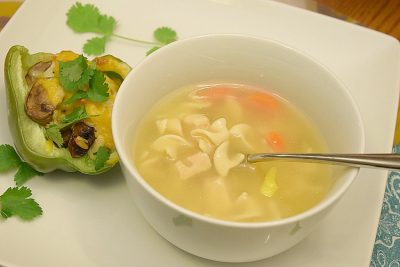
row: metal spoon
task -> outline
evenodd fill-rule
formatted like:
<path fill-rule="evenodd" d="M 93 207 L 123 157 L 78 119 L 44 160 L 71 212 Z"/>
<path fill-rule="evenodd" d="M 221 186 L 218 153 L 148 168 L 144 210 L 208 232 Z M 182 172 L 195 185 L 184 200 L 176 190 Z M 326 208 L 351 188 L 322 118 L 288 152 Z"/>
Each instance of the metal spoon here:
<path fill-rule="evenodd" d="M 303 154 L 287 154 L 265 153 L 259 153 L 255 154 L 249 154 L 246 158 L 249 163 L 261 162 L 265 161 L 281 159 L 279 160 L 297 160 L 325 163 L 332 163 L 334 164 L 361 167 L 383 168 L 400 170 L 400 154 L 315 154 L 311 153 Z"/>

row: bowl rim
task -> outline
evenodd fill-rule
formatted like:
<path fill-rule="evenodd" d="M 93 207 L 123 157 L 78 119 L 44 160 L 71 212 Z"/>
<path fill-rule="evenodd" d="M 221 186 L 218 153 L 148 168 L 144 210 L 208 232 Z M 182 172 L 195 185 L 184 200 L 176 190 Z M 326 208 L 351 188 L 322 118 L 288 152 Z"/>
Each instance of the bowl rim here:
<path fill-rule="evenodd" d="M 121 92 L 128 91 L 128 86 L 126 81 L 131 79 L 136 76 L 136 71 L 132 70 L 125 78 L 116 95 L 112 112 L 112 133 L 116 149 L 119 155 L 120 161 L 128 171 L 132 177 L 123 176 L 128 179 L 134 179 L 151 195 L 160 202 L 183 215 L 196 219 L 205 223 L 232 228 L 247 228 L 252 229 L 276 227 L 300 222 L 319 213 L 333 205 L 340 199 L 350 186 L 358 175 L 360 167 L 349 167 L 350 171 L 342 185 L 336 189 L 334 193 L 327 196 L 311 208 L 292 216 L 277 220 L 256 222 L 241 222 L 224 220 L 203 215 L 180 206 L 162 195 L 146 182 L 135 166 L 127 158 L 127 153 L 122 144 L 120 133 L 117 126 L 118 104 L 123 97 Z M 173 42 L 162 48 L 157 50 L 139 62 L 135 69 L 138 69 L 152 61 L 157 59 L 158 55 L 169 51 L 181 45 L 205 39 L 226 38 L 234 38 L 245 39 L 272 44 L 278 46 L 315 65 L 333 79 L 340 89 L 348 99 L 352 106 L 356 117 L 358 119 L 357 124 L 360 134 L 360 144 L 357 152 L 362 154 L 365 150 L 365 133 L 364 122 L 358 106 L 353 97 L 348 89 L 346 84 L 339 79 L 334 72 L 321 62 L 302 50 L 293 47 L 275 39 L 245 34 L 238 34 L 224 33 L 222 34 L 208 34 L 191 37 Z"/>

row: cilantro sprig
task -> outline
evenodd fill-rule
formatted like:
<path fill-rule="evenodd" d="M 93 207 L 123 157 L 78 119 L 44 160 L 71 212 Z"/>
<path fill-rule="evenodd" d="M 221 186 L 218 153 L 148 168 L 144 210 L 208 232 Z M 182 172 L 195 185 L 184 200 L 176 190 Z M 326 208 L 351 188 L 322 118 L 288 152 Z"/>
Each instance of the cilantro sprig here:
<path fill-rule="evenodd" d="M 3 218 L 8 218 L 14 215 L 19 217 L 24 220 L 31 220 L 38 216 L 42 215 L 43 212 L 41 207 L 34 199 L 30 198 L 33 195 L 30 189 L 24 186 L 25 187 L 17 187 L 9 188 L 0 196 L 0 200 L 1 208 L 0 213 Z"/>
<path fill-rule="evenodd" d="M 98 36 L 87 40 L 83 47 L 83 51 L 88 55 L 99 55 L 105 52 L 106 44 L 112 36 L 113 37 L 123 39 L 134 42 L 143 44 L 152 45 L 152 48 L 148 50 L 146 54 L 148 55 L 160 48 L 168 44 L 177 40 L 177 33 L 172 29 L 168 27 L 158 27 L 153 33 L 154 41 L 147 41 L 128 37 L 120 35 L 114 32 L 117 22 L 114 17 L 103 14 L 101 14 L 99 9 L 94 4 L 83 4 L 77 1 L 67 12 L 67 24 L 75 33 L 96 33 Z"/>
<path fill-rule="evenodd" d="M 70 98 L 66 100 L 63 104 L 70 104 L 78 100 L 83 99 L 87 99 L 93 102 L 102 102 L 107 101 L 109 95 L 108 92 L 108 86 L 105 75 L 100 71 L 95 69 L 88 65 L 87 60 L 83 55 L 79 55 L 75 60 L 65 62 L 59 61 L 60 70 L 59 77 L 61 85 L 68 91 L 74 93 Z"/>
<path fill-rule="evenodd" d="M 107 148 L 103 146 L 101 146 L 96 153 L 95 164 L 95 170 L 97 171 L 104 167 L 105 163 L 107 162 L 110 157 L 110 150 Z"/>
<path fill-rule="evenodd" d="M 35 176 L 40 176 L 44 175 L 42 173 L 37 171 L 31 166 L 27 163 L 25 162 L 21 162 L 21 164 L 18 169 L 16 175 L 15 173 L 14 180 L 15 182 L 18 187 L 22 186 L 27 181 Z"/>
<path fill-rule="evenodd" d="M 91 77 L 92 77 L 94 70 L 88 66 L 86 58 L 81 55 L 75 59 L 71 61 L 63 62 L 65 61 L 59 61 L 59 70 L 60 68 L 59 75 L 60 83 L 67 91 L 74 92 L 88 84 Z"/>
<path fill-rule="evenodd" d="M 84 106 L 79 106 L 79 107 L 75 109 L 70 113 L 64 116 L 59 124 L 52 124 L 48 126 L 45 130 L 45 134 L 47 138 L 54 142 L 58 147 L 62 147 L 62 146 L 64 142 L 61 132 L 61 130 L 75 123 L 84 119 L 89 118 L 89 116 L 86 112 Z"/>
<path fill-rule="evenodd" d="M 90 116 L 86 113 L 84 106 L 79 106 L 70 113 L 66 115 L 62 118 L 62 122 L 63 128 L 70 125 L 87 118 Z"/>
<path fill-rule="evenodd" d="M 101 71 L 95 70 L 92 78 L 90 81 L 88 93 L 87 92 L 87 97 L 90 101 L 95 102 L 103 102 L 107 100 L 109 95 L 108 90 L 108 86 L 106 82 L 105 84 L 105 80 L 106 80 L 104 75 Z"/>
<path fill-rule="evenodd" d="M 12 146 L 6 144 L 4 145 L 0 145 L 0 172 L 6 172 L 19 166 L 20 166 L 21 162 L 22 162 L 20 158 Z"/>
<path fill-rule="evenodd" d="M 16 184 L 16 187 L 9 187 L 0 197 L 0 215 L 4 218 L 8 218 L 12 216 L 17 216 L 24 220 L 31 220 L 38 216 L 42 215 L 42 209 L 38 203 L 33 199 L 31 198 L 32 194 L 31 190 L 27 187 L 22 185 L 34 176 L 43 175 L 43 174 L 37 171 L 26 162 L 22 161 L 12 146 L 5 144 L 0 146 L 0 172 L 7 172 L 18 167 L 16 174 L 14 176 L 14 180 Z"/>
<path fill-rule="evenodd" d="M 83 33 L 87 32 L 91 32 L 108 35 L 112 33 L 115 27 L 116 23 L 115 19 L 112 16 L 102 15 L 97 7 L 91 4 L 82 5 L 80 2 L 76 2 L 69 10 L 67 14 L 67 25 L 76 32 Z"/>
<path fill-rule="evenodd" d="M 69 98 L 62 103 L 65 105 L 72 104 L 74 102 L 83 99 L 87 99 L 88 97 L 88 96 L 87 92 L 82 90 L 78 90 Z"/>

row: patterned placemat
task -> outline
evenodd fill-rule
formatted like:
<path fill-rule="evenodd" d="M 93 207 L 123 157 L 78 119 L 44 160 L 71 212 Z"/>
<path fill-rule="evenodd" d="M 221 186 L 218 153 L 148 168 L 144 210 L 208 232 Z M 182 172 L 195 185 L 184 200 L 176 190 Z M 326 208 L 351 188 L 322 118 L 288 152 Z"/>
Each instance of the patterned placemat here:
<path fill-rule="evenodd" d="M 370 266 L 377 267 L 385 266 L 392 267 L 400 267 L 400 172 L 394 171 L 389 173 L 385 191 L 384 199 L 378 228 L 373 252 Z M 400 153 L 400 145 L 396 145 L 394 148 L 394 153 Z"/>
<path fill-rule="evenodd" d="M 400 267 L 400 172 L 389 172 L 381 214 L 375 243 L 370 265 L 372 267 Z M 279 1 L 324 14 L 349 21 L 354 22 L 351 18 L 347 18 L 324 6 L 318 5 L 314 0 L 277 0 Z M 6 1 L 0 0 L 0 30 L 7 22 L 19 7 L 21 3 L 20 1 Z M 400 144 L 400 123 L 398 122 L 396 127 L 395 144 Z M 394 153 L 400 153 L 400 145 L 394 147 Z"/>

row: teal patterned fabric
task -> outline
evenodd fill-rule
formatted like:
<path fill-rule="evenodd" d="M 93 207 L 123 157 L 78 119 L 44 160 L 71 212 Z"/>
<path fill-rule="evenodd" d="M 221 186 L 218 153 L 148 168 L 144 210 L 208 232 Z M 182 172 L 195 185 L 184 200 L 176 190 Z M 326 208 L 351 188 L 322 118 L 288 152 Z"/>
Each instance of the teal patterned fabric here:
<path fill-rule="evenodd" d="M 370 267 L 400 267 L 400 172 L 396 171 L 389 172 L 389 174 L 385 192 L 383 204 L 373 252 Z M 394 153 L 400 153 L 400 144 L 394 148 Z"/>

